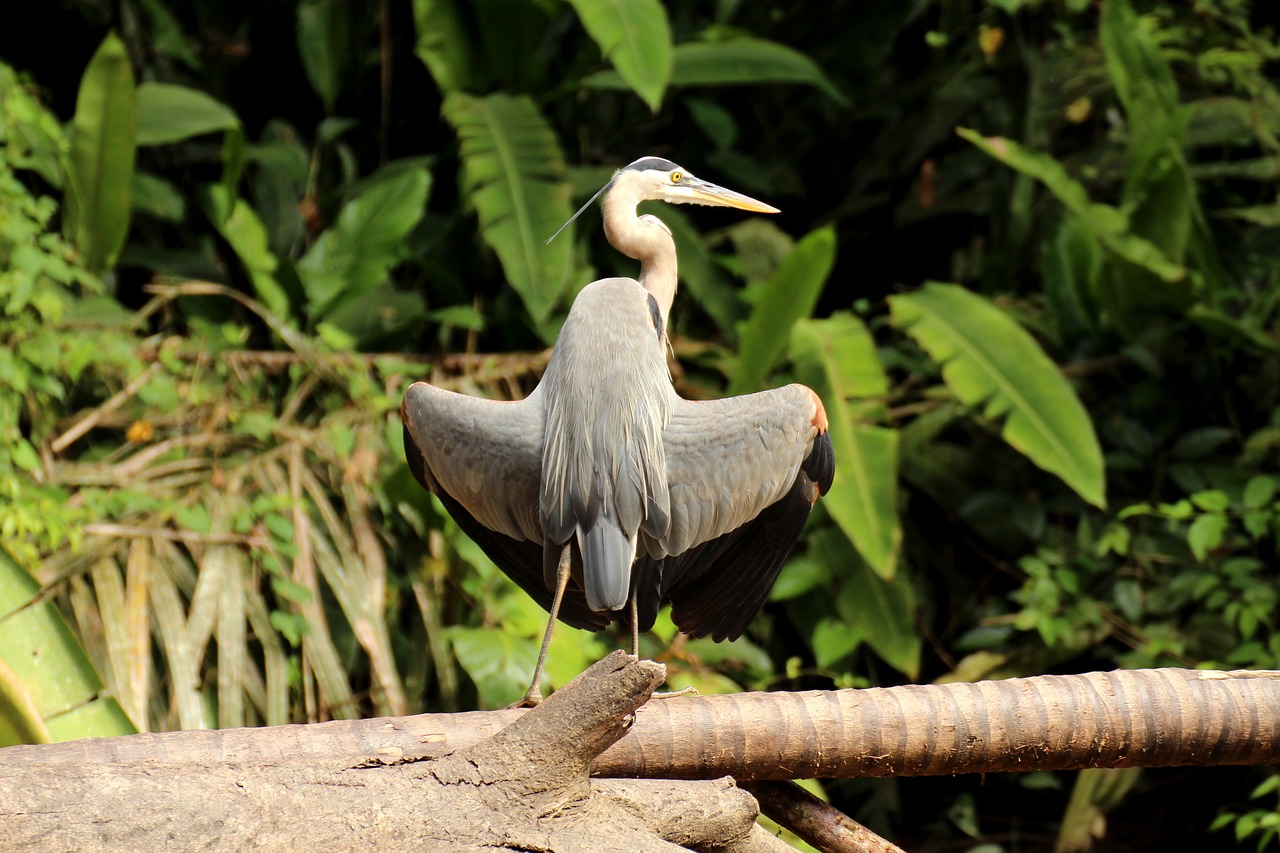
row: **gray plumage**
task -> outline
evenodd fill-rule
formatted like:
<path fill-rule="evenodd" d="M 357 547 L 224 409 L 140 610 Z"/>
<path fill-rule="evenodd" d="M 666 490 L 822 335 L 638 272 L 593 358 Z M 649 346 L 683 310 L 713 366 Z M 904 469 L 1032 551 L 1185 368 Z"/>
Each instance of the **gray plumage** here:
<path fill-rule="evenodd" d="M 642 630 L 650 627 L 661 601 L 672 600 L 677 626 L 694 635 L 737 636 L 762 604 L 814 501 L 829 487 L 834 471 L 825 413 L 815 393 L 800 384 L 720 401 L 692 402 L 677 396 L 668 373 L 666 329 L 677 280 L 675 248 L 669 231 L 654 215 L 636 216 L 636 203 L 645 199 L 730 206 L 769 213 L 774 208 L 700 180 L 661 158 L 644 158 L 617 172 L 604 191 L 605 234 L 616 248 L 641 262 L 640 279 L 611 278 L 593 282 L 579 293 L 563 326 L 541 382 L 523 402 L 494 402 L 460 395 L 420 382 L 408 388 L 403 405 L 407 455 L 415 475 L 508 575 L 549 609 L 563 550 L 572 556 L 571 578 L 558 616 L 573 625 L 599 629 L 634 597 Z M 723 613 L 716 600 L 728 602 L 733 612 Z"/>

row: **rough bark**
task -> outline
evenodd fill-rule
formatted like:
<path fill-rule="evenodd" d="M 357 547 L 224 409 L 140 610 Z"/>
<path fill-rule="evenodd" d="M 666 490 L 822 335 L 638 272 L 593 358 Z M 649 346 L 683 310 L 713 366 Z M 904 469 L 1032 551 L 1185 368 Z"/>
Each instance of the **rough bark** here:
<path fill-rule="evenodd" d="M 696 850 L 769 851 L 782 843 L 755 826 L 756 802 L 723 775 L 749 779 L 940 774 L 1093 767 L 1280 763 L 1280 673 L 1153 670 L 849 691 L 671 698 L 644 704 L 663 676 L 662 666 L 614 653 L 530 712 L 469 713 L 224 732 L 183 732 L 0 750 L 0 836 L 6 849 L 74 850 L 239 849 L 274 850 L 379 848 L 385 850 Z M 595 776 L 646 776 L 720 781 L 665 782 L 589 779 Z M 847 837 L 829 849 L 878 849 L 854 846 Z M 802 828 L 783 806 L 774 813 Z"/>
<path fill-rule="evenodd" d="M 409 761 L 386 757 L 354 764 L 305 758 L 273 763 L 174 760 L 163 755 L 125 765 L 90 763 L 0 765 L 0 836 L 5 850 L 333 850 L 641 851 L 701 850 L 764 853 L 788 848 L 755 825 L 756 802 L 730 780 L 663 783 L 644 780 L 589 780 L 588 769 L 593 758 L 624 734 L 635 710 L 665 677 L 662 666 L 616 653 L 597 664 L 534 710 L 485 740 L 443 758 Z"/>
<path fill-rule="evenodd" d="M 1013 679 L 989 682 L 833 691 L 672 698 L 648 703 L 636 711 L 636 725 L 592 764 L 593 775 L 607 777 L 781 779 L 903 775 L 933 775 L 1098 767 L 1251 764 L 1280 764 L 1280 672 L 1161 669 Z M 348 761 L 435 758 L 482 741 L 528 712 L 510 710 L 334 722 L 305 726 L 153 734 L 0 750 L 0 764 L 124 764 L 161 759 L 179 763 L 248 763 L 265 766 L 305 759 Z"/>

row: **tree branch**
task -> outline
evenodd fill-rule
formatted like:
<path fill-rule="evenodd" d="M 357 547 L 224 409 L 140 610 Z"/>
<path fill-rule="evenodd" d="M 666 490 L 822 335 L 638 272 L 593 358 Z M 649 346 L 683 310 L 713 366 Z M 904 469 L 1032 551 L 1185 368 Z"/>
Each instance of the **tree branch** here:
<path fill-rule="evenodd" d="M 613 777 L 781 779 L 903 775 L 939 775 L 1095 767 L 1254 764 L 1280 764 L 1280 672 L 1160 669 L 873 689 L 669 698 L 640 707 L 633 728 L 593 764 L 592 775 Z M 265 765 L 305 760 L 358 761 L 438 757 L 486 739 L 528 712 L 503 710 L 206 732 L 175 732 L 0 749 L 0 764 L 127 764 L 163 758 L 197 763 L 244 762 Z"/>

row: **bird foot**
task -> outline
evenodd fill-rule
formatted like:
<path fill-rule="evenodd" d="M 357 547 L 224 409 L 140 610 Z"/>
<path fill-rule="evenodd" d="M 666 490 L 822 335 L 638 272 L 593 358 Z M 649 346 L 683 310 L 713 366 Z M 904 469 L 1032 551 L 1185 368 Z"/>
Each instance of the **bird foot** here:
<path fill-rule="evenodd" d="M 544 700 L 540 689 L 531 687 L 522 698 L 508 706 L 507 709 L 531 709 L 537 706 Z"/>

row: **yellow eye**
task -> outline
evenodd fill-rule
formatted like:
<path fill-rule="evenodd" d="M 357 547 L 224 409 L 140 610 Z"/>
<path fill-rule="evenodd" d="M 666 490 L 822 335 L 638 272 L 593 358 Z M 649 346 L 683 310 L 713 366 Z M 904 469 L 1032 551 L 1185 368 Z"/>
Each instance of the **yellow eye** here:
<path fill-rule="evenodd" d="M 673 184 L 677 184 L 681 182 L 684 176 L 681 172 L 677 171 L 673 171 L 670 176 Z"/>

